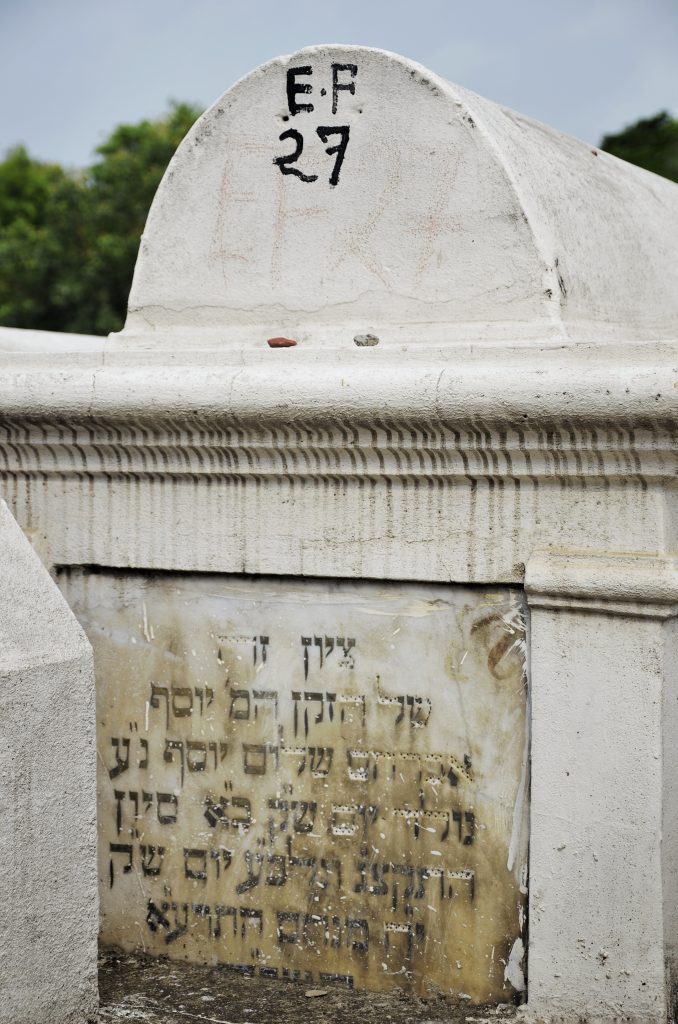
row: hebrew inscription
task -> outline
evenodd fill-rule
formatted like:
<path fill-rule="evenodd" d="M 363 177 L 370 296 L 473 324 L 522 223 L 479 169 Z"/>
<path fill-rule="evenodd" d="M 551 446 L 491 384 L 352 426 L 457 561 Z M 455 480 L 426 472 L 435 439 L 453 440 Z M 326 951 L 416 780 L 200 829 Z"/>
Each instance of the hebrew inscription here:
<path fill-rule="evenodd" d="M 521 940 L 525 894 L 525 720 L 524 629 L 520 595 L 515 591 L 410 584 L 346 583 L 204 576 L 70 572 L 63 574 L 61 584 L 94 645 L 98 687 L 99 847 L 103 940 L 120 947 L 221 965 L 255 978 L 297 979 L 307 984 L 337 984 L 379 990 L 399 987 L 425 995 L 440 991 L 474 1001 L 509 1001 L 516 993 L 504 974 Z"/>

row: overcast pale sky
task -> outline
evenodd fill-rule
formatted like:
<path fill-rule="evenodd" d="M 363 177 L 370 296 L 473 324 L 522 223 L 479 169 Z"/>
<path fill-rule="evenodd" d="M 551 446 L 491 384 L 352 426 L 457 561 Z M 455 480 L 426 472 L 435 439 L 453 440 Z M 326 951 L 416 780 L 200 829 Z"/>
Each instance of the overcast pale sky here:
<path fill-rule="evenodd" d="M 412 57 L 444 77 L 594 144 L 604 133 L 665 108 L 678 115 L 678 0 L 433 0 L 233 0 L 0 0 L 0 153 L 21 141 L 34 156 L 77 166 L 89 162 L 93 150 L 117 123 L 160 116 L 170 97 L 209 105 L 241 75 L 268 59 L 316 42 L 345 42 L 382 47 Z"/>

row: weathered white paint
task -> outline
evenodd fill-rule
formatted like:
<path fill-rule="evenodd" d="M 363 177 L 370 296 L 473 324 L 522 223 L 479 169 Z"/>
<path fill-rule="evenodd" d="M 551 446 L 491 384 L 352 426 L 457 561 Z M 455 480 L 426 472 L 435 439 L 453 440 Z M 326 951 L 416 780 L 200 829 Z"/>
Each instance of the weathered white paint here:
<path fill-rule="evenodd" d="M 585 372 L 573 353 L 529 353 L 492 365 L 496 352 L 425 367 L 387 356 L 370 367 L 294 363 L 298 350 L 266 351 L 247 368 L 224 364 L 223 353 L 209 353 L 210 364 L 200 369 L 173 357 L 131 355 L 75 367 L 23 357 L 0 377 L 0 405 L 6 417 L 4 491 L 23 524 L 49 532 L 53 561 L 208 571 L 387 577 L 449 581 L 519 582 L 534 546 L 550 544 L 652 553 L 672 547 L 674 531 L 667 498 L 678 467 L 672 425 L 678 413 L 675 362 L 669 346 L 638 357 L 617 347 L 585 356 Z"/>
<path fill-rule="evenodd" d="M 98 336 L 73 334 L 14 328 L 0 327 L 0 353 L 43 353 L 102 352 L 106 338 Z"/>
<path fill-rule="evenodd" d="M 319 47 L 273 62 L 236 85 L 195 125 L 168 170 L 145 229 L 126 328 L 99 352 L 55 355 L 18 351 L 1 355 L 3 485 L 20 522 L 44 535 L 55 564 L 492 583 L 527 581 L 533 620 L 533 781 L 528 1014 L 544 1020 L 663 1021 L 669 1009 L 664 964 L 674 972 L 678 915 L 678 783 L 674 580 L 678 305 L 678 187 L 449 85 L 401 58 L 359 48 Z M 314 113 L 285 114 L 285 76 L 289 66 L 313 65 Z M 327 180 L 332 163 L 316 127 L 348 123 L 351 135 L 337 186 Z M 356 64 L 355 94 L 340 93 L 336 122 L 321 95 L 333 62 Z M 273 160 L 293 147 L 278 136 L 292 126 L 305 137 L 301 166 L 316 182 L 283 175 Z M 296 348 L 270 349 L 265 341 L 280 334 L 297 340 Z M 362 347 L 354 337 L 376 335 L 380 343 Z"/>
<path fill-rule="evenodd" d="M 675 732 L 668 742 L 662 736 L 663 702 L 676 703 L 672 638 L 678 601 L 678 569 L 671 559 L 559 551 L 536 553 L 527 566 L 526 589 L 531 608 L 532 760 L 530 875 L 529 1017 L 568 1022 L 572 1019 L 572 978 L 577 978 L 579 1004 L 593 1023 L 632 1016 L 637 1020 L 664 1021 L 670 1009 L 665 991 L 665 970 L 675 967 L 675 875 L 678 852 L 675 833 L 661 830 L 664 813 L 672 817 L 678 779 L 675 768 Z"/>
<path fill-rule="evenodd" d="M 5 1024 L 80 1024 L 95 1017 L 97 1006 L 97 924 L 95 746 L 94 684 L 92 650 L 81 628 L 5 505 L 0 501 L 0 717 L 2 736 L 0 747 L 0 888 L 3 896 L 0 917 L 0 1021 Z"/>

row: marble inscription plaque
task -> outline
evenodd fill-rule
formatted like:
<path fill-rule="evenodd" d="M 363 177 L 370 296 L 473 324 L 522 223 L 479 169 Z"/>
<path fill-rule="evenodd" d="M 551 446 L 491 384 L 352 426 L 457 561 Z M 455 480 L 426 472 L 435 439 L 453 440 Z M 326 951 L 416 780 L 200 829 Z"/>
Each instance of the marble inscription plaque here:
<path fill-rule="evenodd" d="M 314 985 L 341 984 L 377 990 L 399 987 L 424 995 L 439 991 L 476 1001 L 510 1001 L 520 987 L 525 892 L 526 700 L 522 598 L 517 590 L 426 585 L 70 570 L 59 581 L 94 646 L 97 677 L 99 780 L 99 855 L 103 940 L 118 946 L 193 961 L 223 964 L 254 978 L 292 978 Z"/>

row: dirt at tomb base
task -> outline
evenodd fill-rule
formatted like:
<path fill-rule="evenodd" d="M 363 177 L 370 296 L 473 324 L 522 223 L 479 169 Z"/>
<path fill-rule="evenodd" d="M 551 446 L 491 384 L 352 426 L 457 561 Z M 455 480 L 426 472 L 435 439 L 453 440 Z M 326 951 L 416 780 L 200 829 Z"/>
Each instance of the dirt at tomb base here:
<path fill-rule="evenodd" d="M 442 997 L 426 1001 L 404 994 L 371 993 L 332 986 L 310 989 L 303 984 L 243 976 L 224 968 L 190 964 L 106 949 L 101 951 L 99 963 L 100 1024 L 192 1024 L 348 1024 L 480 1024 L 510 1021 L 516 1016 L 514 1006 L 482 1007 L 450 1002 Z M 306 992 L 325 994 L 308 996 Z"/>

